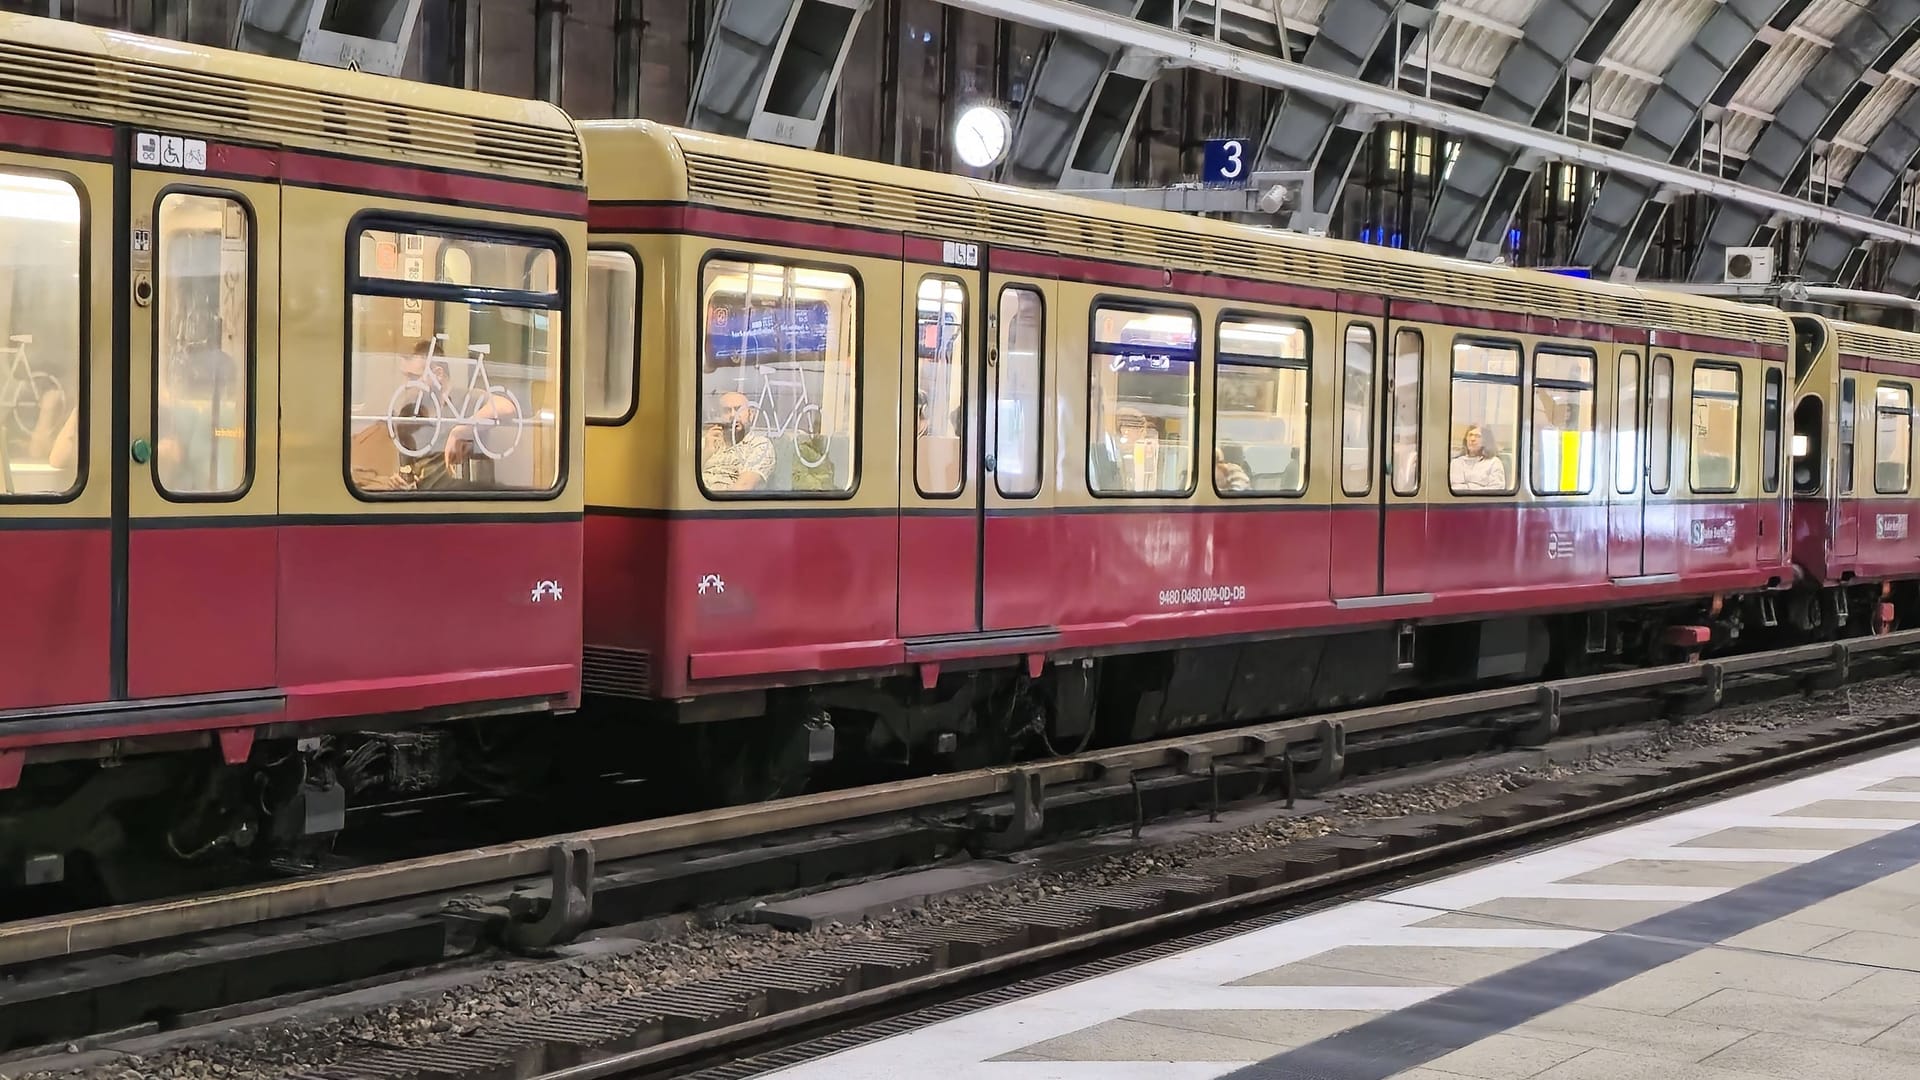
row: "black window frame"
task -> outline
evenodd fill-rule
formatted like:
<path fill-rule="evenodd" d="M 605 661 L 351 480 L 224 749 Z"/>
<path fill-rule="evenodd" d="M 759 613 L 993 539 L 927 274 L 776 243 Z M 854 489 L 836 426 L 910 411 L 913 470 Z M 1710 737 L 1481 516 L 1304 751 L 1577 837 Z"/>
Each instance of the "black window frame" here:
<path fill-rule="evenodd" d="M 1381 331 L 1374 323 L 1354 319 L 1341 327 L 1339 339 L 1339 419 L 1337 425 L 1338 456 L 1336 462 L 1340 494 L 1347 498 L 1359 499 L 1371 497 L 1375 491 L 1374 482 L 1380 471 L 1381 456 L 1376 454 L 1380 407 L 1378 394 L 1382 364 Z M 1347 362 L 1350 337 L 1355 330 L 1365 331 L 1369 344 L 1369 387 L 1363 415 L 1367 416 L 1367 463 L 1361 473 L 1366 479 L 1366 486 L 1357 492 L 1347 487 L 1346 441 L 1347 391 L 1351 369 Z"/>
<path fill-rule="evenodd" d="M 1239 499 L 1262 498 L 1304 498 L 1310 484 L 1313 402 L 1312 358 L 1315 338 L 1311 321 L 1300 315 L 1283 315 L 1228 308 L 1217 315 L 1213 327 L 1212 404 L 1210 451 L 1220 452 L 1219 417 L 1219 382 L 1222 369 L 1228 366 L 1296 370 L 1305 373 L 1305 399 L 1303 403 L 1304 437 L 1301 441 L 1300 479 L 1297 490 L 1255 491 L 1237 492 L 1222 490 L 1214 472 L 1213 491 L 1221 498 Z M 1222 349 L 1221 331 L 1228 322 L 1241 323 L 1264 322 L 1288 325 L 1302 332 L 1305 343 L 1303 356 L 1298 359 L 1231 353 Z M 1212 459 L 1211 452 L 1205 456 L 1209 463 Z"/>
<path fill-rule="evenodd" d="M 1687 490 L 1694 495 L 1731 495 L 1739 492 L 1744 475 L 1744 372 L 1737 362 L 1710 359 L 1695 359 L 1690 370 L 1687 454 Z M 1732 475 L 1729 486 L 1722 488 L 1701 488 L 1695 483 L 1696 443 L 1693 420 L 1694 404 L 1703 397 L 1699 385 L 1699 374 L 1704 370 L 1730 371 L 1735 377 L 1735 387 L 1732 393 L 1708 390 L 1704 396 L 1709 400 L 1733 400 L 1736 424 Z"/>
<path fill-rule="evenodd" d="M 93 381 L 92 291 L 93 271 L 92 243 L 93 231 L 92 191 L 82 178 L 72 172 L 0 161 L 0 170 L 10 175 L 64 182 L 72 192 L 79 210 L 76 290 L 78 324 L 76 328 L 77 362 L 76 392 L 71 406 L 78 411 L 73 481 L 67 489 L 57 492 L 16 493 L 4 489 L 12 487 L 10 470 L 4 477 L 5 483 L 0 483 L 0 505 L 57 505 L 75 502 L 85 493 L 90 477 L 90 437 L 93 427 L 89 406 L 92 401 Z"/>
<path fill-rule="evenodd" d="M 1461 380 L 1492 385 L 1512 385 L 1516 392 L 1516 430 L 1514 442 L 1514 467 L 1507 489 L 1496 491 L 1460 491 L 1451 482 L 1451 445 L 1448 446 L 1449 474 L 1447 488 L 1449 495 L 1464 498 L 1515 498 L 1521 492 L 1520 475 L 1530 469 L 1530 456 L 1525 453 L 1530 428 L 1526 397 L 1526 386 L 1530 371 L 1527 350 L 1518 339 L 1456 333 L 1449 347 L 1448 418 L 1449 441 L 1452 427 L 1457 425 L 1454 387 Z M 1462 345 L 1485 349 L 1511 350 L 1516 356 L 1516 373 L 1510 376 L 1473 372 L 1461 373 L 1458 366 Z"/>
<path fill-rule="evenodd" d="M 1785 444 L 1784 409 L 1785 373 L 1782 365 L 1768 364 L 1763 377 L 1762 452 L 1763 457 L 1762 490 L 1764 494 L 1774 494 L 1780 491 L 1783 471 L 1781 461 Z"/>
<path fill-rule="evenodd" d="M 1914 432 L 1913 389 L 1911 384 L 1883 380 L 1875 382 L 1874 425 L 1874 490 L 1876 494 L 1908 494 L 1912 488 L 1912 477 Z M 1904 415 L 1908 434 L 1906 459 L 1903 463 L 1904 485 L 1898 489 L 1883 488 L 1880 484 L 1879 470 L 1882 463 L 1880 451 L 1880 419 L 1887 415 Z M 1881 405 L 1878 392 L 1883 389 L 1894 389 L 1905 395 L 1906 405 L 1903 410 L 1895 410 Z"/>
<path fill-rule="evenodd" d="M 165 501 L 178 504 L 212 504 L 240 502 L 250 494 L 256 478 L 259 414 L 258 360 L 259 346 L 259 220 L 254 203 L 238 190 L 211 185 L 172 182 L 158 189 L 152 202 L 152 291 L 149 306 L 149 431 L 154 442 L 154 456 L 147 471 L 155 492 Z M 244 481 L 231 492 L 205 493 L 173 492 L 163 484 L 158 460 L 160 361 L 161 354 L 160 331 L 161 296 L 164 285 L 164 240 L 160 211 L 168 197 L 179 194 L 221 199 L 239 205 L 246 219 L 248 230 L 247 273 L 248 332 L 243 366 L 247 381 L 245 411 L 247 426 Z M 348 300 L 348 376 L 351 380 L 351 291 Z M 351 250 L 358 249 L 355 233 Z M 348 465 L 348 487 L 353 487 Z M 343 409 L 343 422 L 351 424 Z M 350 390 L 344 401 L 352 401 Z"/>
<path fill-rule="evenodd" d="M 1645 408 L 1649 388 L 1647 367 L 1639 350 L 1621 351 L 1616 358 L 1614 444 L 1614 493 L 1621 495 L 1639 495 L 1647 466 Z M 1619 413 L 1623 378 L 1630 360 L 1634 375 L 1631 399 L 1631 411 L 1633 442 L 1627 453 L 1622 456 L 1619 436 L 1624 432 L 1624 419 Z M 1622 458 L 1630 459 L 1630 468 L 1622 472 Z M 1631 477 L 1629 485 L 1623 488 L 1620 482 L 1623 477 Z"/>
<path fill-rule="evenodd" d="M 1597 481 L 1599 419 L 1598 392 L 1600 366 L 1597 352 L 1591 348 L 1560 343 L 1544 343 L 1535 346 L 1527 370 L 1529 391 L 1540 387 L 1577 391 L 1583 390 L 1589 395 L 1588 408 L 1589 428 L 1583 433 L 1594 438 L 1588 457 L 1594 468 L 1587 473 L 1585 486 L 1576 490 L 1558 491 L 1544 491 L 1540 489 L 1539 456 L 1528 437 L 1529 457 L 1527 469 L 1530 493 L 1539 498 L 1585 497 L 1593 495 Z M 1541 379 L 1538 374 L 1539 357 L 1543 355 L 1586 359 L 1591 373 L 1590 381 L 1583 383 L 1557 378 Z M 1528 392 L 1523 403 L 1532 405 L 1532 395 Z M 1529 408 L 1525 411 L 1530 420 L 1533 411 Z"/>
<path fill-rule="evenodd" d="M 967 280 L 959 275 L 943 271 L 922 272 L 910 297 L 914 306 L 913 389 L 916 406 L 921 388 L 921 370 L 918 333 L 919 291 L 929 280 L 957 285 L 962 289 L 961 338 L 956 356 L 962 367 L 959 434 L 960 442 L 958 460 L 962 464 L 957 486 L 950 492 L 930 493 L 921 486 L 919 468 L 921 446 L 917 436 L 912 439 L 913 452 L 910 469 L 916 494 L 926 500 L 950 500 L 962 498 L 967 492 L 967 477 L 972 425 L 967 422 L 974 380 L 970 318 L 974 299 Z"/>
<path fill-rule="evenodd" d="M 1672 482 L 1674 418 L 1677 401 L 1677 364 L 1672 353 L 1661 353 L 1654 356 L 1648 368 L 1646 437 L 1649 441 L 1647 464 L 1647 495 L 1670 495 L 1673 488 Z M 1667 405 L 1664 415 L 1655 413 L 1656 394 L 1655 389 L 1664 364 L 1668 390 Z M 1657 420 L 1662 423 L 1664 437 L 1657 443 L 1658 459 L 1652 457 L 1657 445 L 1651 440 Z M 1663 478 L 1656 484 L 1656 475 Z M 1654 470 L 1657 462 L 1659 473 Z"/>
<path fill-rule="evenodd" d="M 1036 353 L 1037 394 L 1034 485 L 1031 491 L 1010 493 L 1002 486 L 999 468 L 994 469 L 994 491 L 1000 498 L 1011 500 L 1034 500 L 1045 489 L 1047 460 L 1046 443 L 1047 430 L 1046 383 L 1049 357 L 1047 330 L 1050 313 L 1045 292 L 1033 282 L 1016 281 L 1003 283 L 994 298 L 993 316 L 994 320 L 992 347 L 994 351 L 992 394 L 983 394 L 982 445 L 985 452 L 985 426 L 990 408 L 993 427 L 992 453 L 997 461 L 1001 447 L 1000 408 L 1001 400 L 1001 374 L 1005 361 L 1003 345 L 1005 329 L 999 322 L 1002 306 L 1007 293 L 1015 291 L 1027 293 L 1037 300 L 1040 315 L 1038 349 Z"/>
<path fill-rule="evenodd" d="M 1855 486 L 1854 476 L 1857 465 L 1857 378 L 1850 375 L 1842 379 L 1838 416 L 1839 434 L 1838 460 L 1840 472 L 1840 494 L 1852 494 Z"/>
<path fill-rule="evenodd" d="M 1381 466 L 1386 478 L 1387 490 L 1399 498 L 1415 498 L 1421 493 L 1424 465 L 1424 379 L 1427 356 L 1425 332 L 1416 327 L 1395 327 L 1392 342 L 1391 359 L 1387 365 L 1387 392 L 1385 414 L 1385 430 L 1382 442 Z M 1400 355 L 1399 342 L 1409 335 L 1420 344 L 1415 367 L 1416 379 L 1414 431 L 1415 465 L 1412 490 L 1402 490 L 1395 477 L 1396 449 L 1394 426 L 1394 407 L 1398 389 L 1397 376 Z"/>
<path fill-rule="evenodd" d="M 630 388 L 626 411 L 620 414 L 596 417 L 590 406 L 584 409 L 584 423 L 589 426 L 620 427 L 630 422 L 637 413 L 641 397 L 642 317 L 646 277 L 643 262 L 637 250 L 625 243 L 590 243 L 588 247 L 588 283 L 591 288 L 592 272 L 592 253 L 597 252 L 616 252 L 626 255 L 633 260 L 635 274 L 632 319 L 632 355 L 629 359 Z"/>
<path fill-rule="evenodd" d="M 544 490 L 465 489 L 446 491 L 365 491 L 353 481 L 351 415 L 344 406 L 341 413 L 343 443 L 341 456 L 342 478 L 350 495 L 367 503 L 439 503 L 473 501 L 550 502 L 560 498 L 570 484 L 572 359 L 575 310 L 571 305 L 572 247 L 558 230 L 518 226 L 477 225 L 471 220 L 381 209 L 358 212 L 349 220 L 346 230 L 343 307 L 342 372 L 343 405 L 353 400 L 354 298 L 361 295 L 554 311 L 563 318 L 558 369 L 559 393 L 557 464 L 553 486 Z M 434 235 L 448 241 L 500 242 L 552 250 L 555 262 L 553 290 L 548 293 L 363 276 L 359 269 L 360 238 L 369 230 Z"/>
<path fill-rule="evenodd" d="M 1155 301 L 1102 294 L 1094 297 L 1088 306 L 1086 348 L 1088 371 L 1085 402 L 1084 481 L 1088 493 L 1092 498 L 1140 500 L 1189 500 L 1198 491 L 1198 478 L 1202 470 L 1203 441 L 1199 437 L 1201 370 L 1205 357 L 1204 322 L 1198 308 L 1192 304 Z M 1192 402 L 1189 415 L 1194 430 L 1190 441 L 1193 451 L 1192 470 L 1185 489 L 1158 489 L 1141 492 L 1103 492 L 1094 487 L 1094 476 L 1092 408 L 1094 390 L 1094 358 L 1102 355 L 1094 328 L 1102 310 L 1156 314 L 1179 313 L 1188 315 L 1193 320 L 1194 334 L 1191 385 Z"/>
<path fill-rule="evenodd" d="M 695 441 L 691 461 L 695 484 L 704 499 L 720 504 L 780 501 L 847 501 L 856 497 L 863 483 L 864 413 L 867 406 L 865 381 L 867 294 L 863 277 L 854 266 L 817 260 L 795 259 L 781 255 L 727 248 L 711 248 L 703 254 L 696 268 L 694 302 L 700 315 L 696 322 L 698 338 L 692 357 L 696 365 L 692 382 Z M 698 445 L 702 401 L 705 391 L 705 336 L 706 272 L 710 263 L 723 260 L 777 265 L 787 269 L 810 269 L 847 275 L 854 284 L 855 322 L 853 461 L 849 487 L 844 491 L 762 490 L 714 493 L 706 487 Z"/>

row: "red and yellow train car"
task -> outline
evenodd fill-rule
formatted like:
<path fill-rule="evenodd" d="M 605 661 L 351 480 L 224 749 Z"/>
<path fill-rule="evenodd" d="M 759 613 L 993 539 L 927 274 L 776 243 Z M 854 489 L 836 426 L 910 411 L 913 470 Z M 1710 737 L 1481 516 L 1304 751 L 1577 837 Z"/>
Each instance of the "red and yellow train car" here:
<path fill-rule="evenodd" d="M 962 750 L 1029 736 L 1056 748 L 1094 737 L 1138 737 L 1190 725 L 1374 700 L 1398 687 L 1528 675 L 1617 657 L 1706 648 L 1747 598 L 1792 584 L 1786 400 L 1794 325 L 1782 311 L 1461 262 L 1091 202 L 627 121 L 580 124 L 588 148 L 597 343 L 589 361 L 586 684 L 591 695 L 652 699 L 684 722 L 744 721 L 714 729 L 727 753 L 827 755 L 842 733 L 886 756 Z"/>
<path fill-rule="evenodd" d="M 1860 606 L 1871 629 L 1888 630 L 1895 616 L 1888 598 L 1899 583 L 1914 578 L 1920 557 L 1920 538 L 1908 524 L 1919 509 L 1913 479 L 1914 397 L 1920 386 L 1920 336 L 1898 330 L 1795 314 L 1798 331 L 1794 464 L 1794 559 L 1807 586 L 1790 600 L 1789 624 L 1804 631 L 1830 631 L 1861 617 Z"/>
<path fill-rule="evenodd" d="M 0 637 L 0 864 L 37 881 L 59 876 L 66 852 L 103 854 L 139 832 L 188 852 L 255 834 L 265 791 L 317 829 L 338 818 L 339 792 L 379 778 L 404 784 L 407 754 L 365 751 L 358 733 L 407 729 L 426 721 L 571 708 L 578 698 L 583 443 L 571 324 L 585 280 L 583 149 L 569 117 L 550 107 L 0 13 L 0 584 L 12 613 Z"/>

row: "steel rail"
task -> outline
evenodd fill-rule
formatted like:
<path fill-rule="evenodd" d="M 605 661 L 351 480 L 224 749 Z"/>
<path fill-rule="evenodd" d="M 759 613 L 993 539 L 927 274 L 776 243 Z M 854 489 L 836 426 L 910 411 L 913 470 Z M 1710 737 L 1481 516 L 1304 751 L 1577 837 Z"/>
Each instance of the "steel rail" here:
<path fill-rule="evenodd" d="M 1920 645 L 1920 629 L 1688 663 L 1526 684 L 1175 737 L 1036 762 L 927 777 L 655 819 L 351 869 L 321 876 L 0 924 L 0 967 L 457 889 L 544 876 L 555 844 L 585 842 L 597 864 L 708 844 L 1006 795 L 1025 777 L 1037 777 L 1042 785 L 1088 782 L 1156 769 L 1205 772 L 1208 762 L 1253 764 L 1282 757 L 1291 747 L 1316 745 L 1336 725 L 1348 733 L 1379 731 L 1455 717 L 1534 708 L 1550 695 L 1564 700 L 1717 679 L 1726 673 L 1840 660 L 1855 654 Z"/>
<path fill-rule="evenodd" d="M 1356 79 L 1340 76 L 1250 50 L 1066 0 L 938 0 L 943 4 L 1038 28 L 1069 33 L 1138 50 L 1172 63 L 1266 87 L 1309 94 L 1397 118 L 1530 151 L 1558 160 L 1641 179 L 1676 190 L 1707 195 L 1802 220 L 1816 221 L 1855 235 L 1910 245 L 1920 244 L 1920 232 L 1866 215 L 1849 213 L 1754 186 L 1733 182 L 1682 166 L 1621 151 Z"/>

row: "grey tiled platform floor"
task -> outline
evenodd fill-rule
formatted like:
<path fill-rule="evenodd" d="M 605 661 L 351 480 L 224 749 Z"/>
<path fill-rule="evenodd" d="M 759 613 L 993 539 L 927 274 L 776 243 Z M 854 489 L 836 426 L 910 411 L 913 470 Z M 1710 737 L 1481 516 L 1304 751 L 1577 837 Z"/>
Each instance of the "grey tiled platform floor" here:
<path fill-rule="evenodd" d="M 1825 1080 L 1920 1080 L 1920 749 L 1911 749 L 1261 929 L 774 1073 L 785 1080 L 858 1080 L 913 1076 L 955 1080 Z M 1555 985 L 1550 973 L 1598 954 L 1646 957 L 1577 989 Z M 1676 926 L 1695 936 L 1669 940 L 1657 936 Z M 1479 1011 L 1450 1004 L 1480 994 Z"/>

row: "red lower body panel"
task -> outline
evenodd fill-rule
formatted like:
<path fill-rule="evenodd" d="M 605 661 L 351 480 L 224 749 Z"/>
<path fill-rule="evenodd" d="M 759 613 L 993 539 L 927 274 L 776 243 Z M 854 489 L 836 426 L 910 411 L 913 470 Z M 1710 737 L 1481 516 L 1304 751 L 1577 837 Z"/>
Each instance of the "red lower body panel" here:
<path fill-rule="evenodd" d="M 302 695 L 341 694 L 350 686 L 356 711 L 376 708 L 387 697 L 416 708 L 470 701 L 464 685 L 497 683 L 513 672 L 529 673 L 509 696 L 490 691 L 478 700 L 510 696 L 576 694 L 582 629 L 582 524 L 577 521 L 533 521 L 289 526 L 281 531 L 279 684 L 287 689 L 290 711 Z"/>
<path fill-rule="evenodd" d="M 1794 507 L 1796 561 L 1820 584 L 1834 585 L 1850 579 L 1876 580 L 1920 577 L 1920 499 L 1842 499 L 1832 509 L 1832 517 L 1845 523 L 1852 542 L 1847 544 L 1828 543 L 1829 503 L 1818 499 L 1797 500 Z"/>
<path fill-rule="evenodd" d="M 581 609 L 584 619 L 584 638 L 589 645 L 659 653 L 663 645 L 668 523 L 663 516 L 623 514 L 597 511 L 589 513 L 584 524 L 584 552 Z"/>
<path fill-rule="evenodd" d="M 900 519 L 900 550 L 898 620 L 898 635 L 904 638 L 964 633 L 980 629 L 982 612 L 978 606 L 980 525 L 978 513 L 904 514 Z"/>
<path fill-rule="evenodd" d="M 109 531 L 0 530 L 0 567 L 12 567 L 10 663 L 0 666 L 0 712 L 66 705 L 75 708 L 0 726 L 0 750 L 194 731 L 233 731 L 275 722 L 483 707 L 528 699 L 577 704 L 581 653 L 582 527 L 580 521 L 471 522 L 399 520 L 361 523 L 136 529 L 128 537 L 128 701 L 111 701 L 111 535 Z"/>
<path fill-rule="evenodd" d="M 1617 585 L 1610 571 L 1610 543 L 1622 541 L 1605 503 L 1453 504 L 1387 509 L 1383 545 L 1347 544 L 1341 518 L 1382 531 L 1371 507 L 989 513 L 977 550 L 970 516 L 714 514 L 681 518 L 595 517 L 589 527 L 587 644 L 648 650 L 657 697 L 768 685 L 819 674 L 895 668 L 925 659 L 912 638 L 972 626 L 970 608 L 979 589 L 983 654 L 1180 644 L 1212 638 L 1346 628 L 1403 619 L 1466 618 L 1620 605 L 1765 587 L 1790 572 L 1763 531 L 1780 530 L 1778 503 L 1653 503 L 1630 539 L 1645 546 L 1648 574 L 1674 576 Z M 1335 599 L 1335 574 L 1414 599 L 1372 605 Z M 1044 639 L 996 647 L 994 631 L 1050 628 Z"/>
<path fill-rule="evenodd" d="M 167 528 L 133 530 L 128 551 L 128 695 L 135 699 L 272 688 L 275 684 L 278 575 L 277 528 L 263 527 Z"/>
<path fill-rule="evenodd" d="M 8 617 L 0 621 L 0 703 L 0 709 L 12 710 L 101 701 L 111 693 L 111 533 L 104 519 L 95 528 L 0 528 L 0 595 L 5 595 Z"/>

